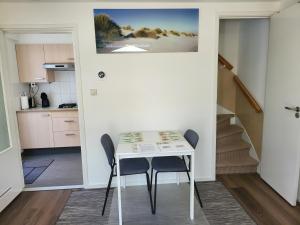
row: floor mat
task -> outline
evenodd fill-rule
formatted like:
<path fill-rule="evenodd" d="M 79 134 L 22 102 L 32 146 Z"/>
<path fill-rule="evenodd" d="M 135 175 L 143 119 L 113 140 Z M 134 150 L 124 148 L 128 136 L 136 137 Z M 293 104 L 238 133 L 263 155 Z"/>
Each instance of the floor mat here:
<path fill-rule="evenodd" d="M 122 189 L 122 210 L 123 224 L 126 225 L 195 225 L 209 225 L 209 224 L 196 198 L 194 198 L 194 220 L 190 220 L 190 186 L 186 183 L 179 185 L 173 184 L 164 184 L 158 185 L 157 194 L 157 207 L 155 216 L 151 213 L 150 200 L 146 186 L 142 186 L 126 187 L 126 189 Z M 118 212 L 118 199 L 117 192 L 115 190 L 112 201 L 109 219 L 107 225 L 119 225 Z"/>
<path fill-rule="evenodd" d="M 48 159 L 50 160 L 23 160 L 23 172 L 25 183 L 26 184 L 32 184 L 54 161 L 53 159 Z"/>
<path fill-rule="evenodd" d="M 198 182 L 197 186 L 199 190 L 204 207 L 203 208 L 204 213 L 207 219 L 211 225 L 254 225 L 256 224 L 249 216 L 231 194 L 221 182 Z"/>
<path fill-rule="evenodd" d="M 202 201 L 204 205 L 203 211 L 206 218 L 210 225 L 252 225 L 256 224 L 252 220 L 239 204 L 224 186 L 219 182 L 201 182 L 196 184 L 199 189 Z M 112 202 L 113 194 L 117 190 L 112 189 L 109 196 L 105 214 L 102 218 L 101 211 L 105 196 L 105 189 L 97 189 L 93 190 L 86 190 L 73 192 L 56 225 L 108 225 L 111 219 L 109 209 L 113 207 Z M 135 205 L 128 210 L 140 210 L 139 206 Z M 163 208 L 160 202 L 157 206 L 158 213 Z M 147 204 L 144 211 L 148 214 L 150 206 Z M 173 221 L 168 221 L 163 225 L 172 225 Z M 164 194 L 166 192 L 159 188 L 158 193 Z M 145 186 L 139 186 L 140 190 L 145 190 Z M 146 196 L 141 197 L 147 200 Z M 140 219 L 144 219 L 142 215 Z M 181 186 L 186 184 L 180 184 Z M 180 225 L 186 225 L 185 223 Z M 155 225 L 154 221 L 152 224 Z M 117 208 L 115 212 L 117 213 Z"/>

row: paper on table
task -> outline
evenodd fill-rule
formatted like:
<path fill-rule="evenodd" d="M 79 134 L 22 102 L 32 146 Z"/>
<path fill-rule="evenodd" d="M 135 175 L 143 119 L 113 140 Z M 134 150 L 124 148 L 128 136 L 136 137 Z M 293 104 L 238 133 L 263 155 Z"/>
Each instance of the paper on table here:
<path fill-rule="evenodd" d="M 174 148 L 174 149 L 179 150 L 185 150 L 189 149 L 189 146 L 185 143 L 175 143 L 173 144 Z"/>
<path fill-rule="evenodd" d="M 179 143 L 163 144 L 158 144 L 160 150 L 163 151 L 177 151 L 184 150 L 188 149 L 188 146 L 184 143 L 179 142 Z"/>
<path fill-rule="evenodd" d="M 170 144 L 158 144 L 160 150 L 163 151 L 169 151 L 173 149 L 173 146 Z"/>
<path fill-rule="evenodd" d="M 140 144 L 139 143 L 138 148 L 141 152 L 151 152 L 156 150 L 156 146 L 153 144 Z"/>

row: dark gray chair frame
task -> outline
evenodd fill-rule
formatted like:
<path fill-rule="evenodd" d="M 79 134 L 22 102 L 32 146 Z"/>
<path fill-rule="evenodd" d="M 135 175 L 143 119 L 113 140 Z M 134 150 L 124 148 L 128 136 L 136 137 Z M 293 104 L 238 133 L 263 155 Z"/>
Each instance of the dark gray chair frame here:
<path fill-rule="evenodd" d="M 189 164 L 188 168 L 186 164 L 185 158 L 186 157 L 182 156 L 181 161 L 182 159 L 185 165 L 186 169 L 187 170 L 181 171 L 176 171 L 172 170 L 168 171 L 156 171 L 155 176 L 155 180 L 154 195 L 153 212 L 154 215 L 156 212 L 156 208 L 157 190 L 157 181 L 158 173 L 175 172 L 186 172 L 190 183 L 190 177 L 189 172 L 191 171 L 190 164 L 190 158 L 188 155 Z M 194 180 L 194 185 L 198 200 L 200 204 L 201 208 L 203 208 L 203 206 L 198 189 L 195 181 Z M 187 139 L 186 134 L 185 137 L 190 144 L 195 149 L 196 146 L 198 141 L 194 143 Z M 151 170 L 151 188 L 152 190 L 153 177 L 153 173 L 154 169 L 152 167 Z M 196 134 L 196 132 L 191 130 L 189 130 L 185 133 L 187 134 L 189 132 Z"/>
<path fill-rule="evenodd" d="M 111 186 L 112 178 L 117 176 L 117 174 L 115 174 L 115 169 L 116 163 L 115 158 L 113 153 L 112 158 L 111 162 L 109 158 L 107 155 L 111 170 L 110 175 L 108 183 L 106 190 L 105 199 L 104 204 L 102 210 L 102 217 L 104 214 L 105 210 L 109 193 Z M 145 174 L 146 175 L 147 187 L 149 194 L 150 199 L 151 211 L 153 214 L 153 209 L 152 196 L 150 182 L 149 175 L 147 171 Z M 133 174 L 124 174 L 119 176 L 122 176 L 131 175 L 144 174 L 142 173 L 135 173 Z M 103 134 L 102 138 L 104 136 Z M 106 133 L 105 135 L 107 135 Z"/>

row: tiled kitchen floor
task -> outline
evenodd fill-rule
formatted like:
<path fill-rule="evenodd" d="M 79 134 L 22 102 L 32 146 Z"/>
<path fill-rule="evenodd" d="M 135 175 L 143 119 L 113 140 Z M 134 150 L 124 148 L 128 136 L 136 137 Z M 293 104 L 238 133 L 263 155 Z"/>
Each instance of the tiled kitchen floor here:
<path fill-rule="evenodd" d="M 79 185 L 83 184 L 82 169 L 81 155 L 80 150 L 76 151 L 70 148 L 70 151 L 66 150 L 62 152 L 58 149 L 54 149 L 53 153 L 48 151 L 42 154 L 26 154 L 22 159 L 54 159 L 54 162 L 35 180 L 33 184 L 28 184 L 25 186 L 29 188 L 34 187 L 43 187 L 60 186 L 75 185 Z"/>

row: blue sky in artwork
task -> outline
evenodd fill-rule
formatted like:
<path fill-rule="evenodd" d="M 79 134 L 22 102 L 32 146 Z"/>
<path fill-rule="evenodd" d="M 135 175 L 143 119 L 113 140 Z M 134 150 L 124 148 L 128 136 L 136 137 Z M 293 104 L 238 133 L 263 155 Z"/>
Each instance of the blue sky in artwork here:
<path fill-rule="evenodd" d="M 199 11 L 198 9 L 94 9 L 94 16 L 101 14 L 106 14 L 110 16 L 110 18 L 120 26 L 124 26 L 129 25 L 135 29 L 138 29 L 144 27 L 153 28 L 151 29 L 157 28 L 180 31 L 181 32 L 193 32 L 198 33 Z"/>

